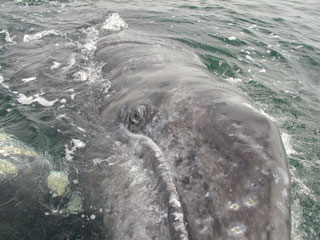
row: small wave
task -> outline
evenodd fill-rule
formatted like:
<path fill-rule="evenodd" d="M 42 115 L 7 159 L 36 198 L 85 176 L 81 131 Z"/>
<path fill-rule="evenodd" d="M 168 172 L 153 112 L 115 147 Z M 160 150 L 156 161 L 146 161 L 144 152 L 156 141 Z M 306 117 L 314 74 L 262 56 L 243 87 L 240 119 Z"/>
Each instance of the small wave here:
<path fill-rule="evenodd" d="M 22 81 L 25 82 L 28 82 L 36 80 L 36 77 L 32 77 L 28 78 L 24 78 L 20 80 Z"/>
<path fill-rule="evenodd" d="M 109 16 L 103 24 L 101 28 L 102 29 L 104 29 L 114 31 L 118 31 L 122 29 L 128 28 L 128 24 L 122 19 L 118 13 L 114 13 L 110 15 Z"/>
<path fill-rule="evenodd" d="M 44 37 L 50 35 L 59 36 L 63 35 L 60 31 L 54 30 L 46 30 L 33 34 L 25 34 L 24 39 L 23 37 L 23 42 L 30 42 L 30 41 L 42 39 Z"/>
<path fill-rule="evenodd" d="M 293 148 L 290 142 L 291 140 L 291 135 L 290 135 L 286 133 L 282 132 L 281 135 L 282 140 L 286 151 L 286 153 L 288 157 L 292 155 L 292 154 L 296 154 L 296 152 Z"/>
<path fill-rule="evenodd" d="M 69 63 L 68 65 L 62 68 L 64 72 L 65 71 L 66 72 L 70 70 L 76 63 L 75 54 L 72 54 L 70 58 Z"/>
<path fill-rule="evenodd" d="M 25 6 L 34 5 L 39 5 L 43 3 L 48 3 L 48 0 L 14 0 L 14 3 L 17 4 Z"/>
<path fill-rule="evenodd" d="M 0 85 L 1 85 L 5 88 L 9 89 L 9 86 L 4 83 L 4 79 L 2 75 L 0 75 Z"/>

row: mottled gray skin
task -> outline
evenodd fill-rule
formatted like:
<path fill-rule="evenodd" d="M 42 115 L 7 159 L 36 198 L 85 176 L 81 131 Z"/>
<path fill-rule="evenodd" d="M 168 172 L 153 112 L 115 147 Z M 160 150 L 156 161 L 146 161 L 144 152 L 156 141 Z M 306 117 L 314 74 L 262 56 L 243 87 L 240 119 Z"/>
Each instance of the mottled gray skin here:
<path fill-rule="evenodd" d="M 126 30 L 119 33 L 106 36 L 101 42 L 96 54 L 97 61 L 105 63 L 103 70 L 105 78 L 111 81 L 111 88 L 106 96 L 100 109 L 101 124 L 107 133 L 105 137 L 112 140 L 104 143 L 109 152 L 109 158 L 99 165 L 100 178 L 87 187 L 92 189 L 100 189 L 99 196 L 92 190 L 89 197 L 90 201 L 100 204 L 104 210 L 104 223 L 113 239 L 221 239 L 279 240 L 290 239 L 290 182 L 286 157 L 278 129 L 273 122 L 257 111 L 248 99 L 239 90 L 208 72 L 196 56 L 183 46 L 172 40 L 146 36 L 142 33 Z M 86 158 L 104 158 L 94 148 L 86 153 Z M 91 176 L 89 172 L 83 179 L 87 181 Z"/>

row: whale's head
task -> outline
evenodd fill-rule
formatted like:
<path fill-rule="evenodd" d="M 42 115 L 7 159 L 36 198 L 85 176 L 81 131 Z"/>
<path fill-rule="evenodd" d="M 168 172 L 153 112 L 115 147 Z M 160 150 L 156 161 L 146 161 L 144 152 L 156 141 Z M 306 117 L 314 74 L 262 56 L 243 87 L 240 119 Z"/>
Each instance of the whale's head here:
<path fill-rule="evenodd" d="M 149 168 L 163 186 L 162 191 L 166 193 L 165 202 L 171 234 L 176 239 L 290 239 L 290 209 L 289 205 L 290 185 L 286 157 L 278 130 L 273 122 L 254 109 L 247 99 L 235 89 L 219 81 L 211 83 L 202 72 L 196 72 L 173 74 L 178 70 L 173 68 L 167 69 L 166 74 L 150 73 L 136 80 L 138 84 L 130 91 L 114 97 L 105 114 L 113 117 L 119 127 L 117 131 L 122 144 L 131 146 L 146 168 Z M 176 76 L 184 76 L 183 80 L 169 80 Z M 155 75 L 158 79 L 151 81 L 152 87 L 144 83 L 150 81 Z M 195 81 L 194 74 L 201 82 Z"/>

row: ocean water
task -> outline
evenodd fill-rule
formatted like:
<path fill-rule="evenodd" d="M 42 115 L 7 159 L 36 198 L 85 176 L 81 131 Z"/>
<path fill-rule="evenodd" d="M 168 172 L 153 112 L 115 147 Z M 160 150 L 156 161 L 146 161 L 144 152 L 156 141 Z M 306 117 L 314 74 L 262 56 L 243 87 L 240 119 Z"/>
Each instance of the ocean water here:
<path fill-rule="evenodd" d="M 242 0 L 178 0 L 147 1 L 135 0 L 128 1 L 84 0 L 1 0 L 0 8 L 0 128 L 41 152 L 50 154 L 59 168 L 72 159 L 76 151 L 85 146 L 86 139 L 93 137 L 94 132 L 90 133 L 91 126 L 79 116 L 85 112 L 90 119 L 90 108 L 93 115 L 102 93 L 107 93 L 111 83 L 103 79 L 101 72 L 102 65 L 93 58 L 103 31 L 121 31 L 128 28 L 154 33 L 163 37 L 176 40 L 198 55 L 211 72 L 241 89 L 255 104 L 258 109 L 274 121 L 279 126 L 289 162 L 292 186 L 292 240 L 309 240 L 320 239 L 320 48 L 320 2 L 316 0 L 297 1 L 293 0 L 246 1 Z M 88 219 L 95 220 L 94 216 L 90 215 Z"/>

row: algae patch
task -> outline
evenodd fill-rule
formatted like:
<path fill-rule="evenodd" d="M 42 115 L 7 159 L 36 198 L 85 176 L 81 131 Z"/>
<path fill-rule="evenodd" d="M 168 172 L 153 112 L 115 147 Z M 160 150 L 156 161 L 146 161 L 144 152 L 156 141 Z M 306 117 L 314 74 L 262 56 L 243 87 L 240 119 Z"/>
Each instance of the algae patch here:
<path fill-rule="evenodd" d="M 83 197 L 81 193 L 82 192 L 76 191 L 72 193 L 69 203 L 67 205 L 67 211 L 71 214 L 77 214 L 83 211 Z"/>
<path fill-rule="evenodd" d="M 66 173 L 57 171 L 51 171 L 49 175 L 47 180 L 48 182 L 48 187 L 50 191 L 53 195 L 53 197 L 62 196 L 68 189 L 67 190 L 69 183 L 68 176 Z"/>

